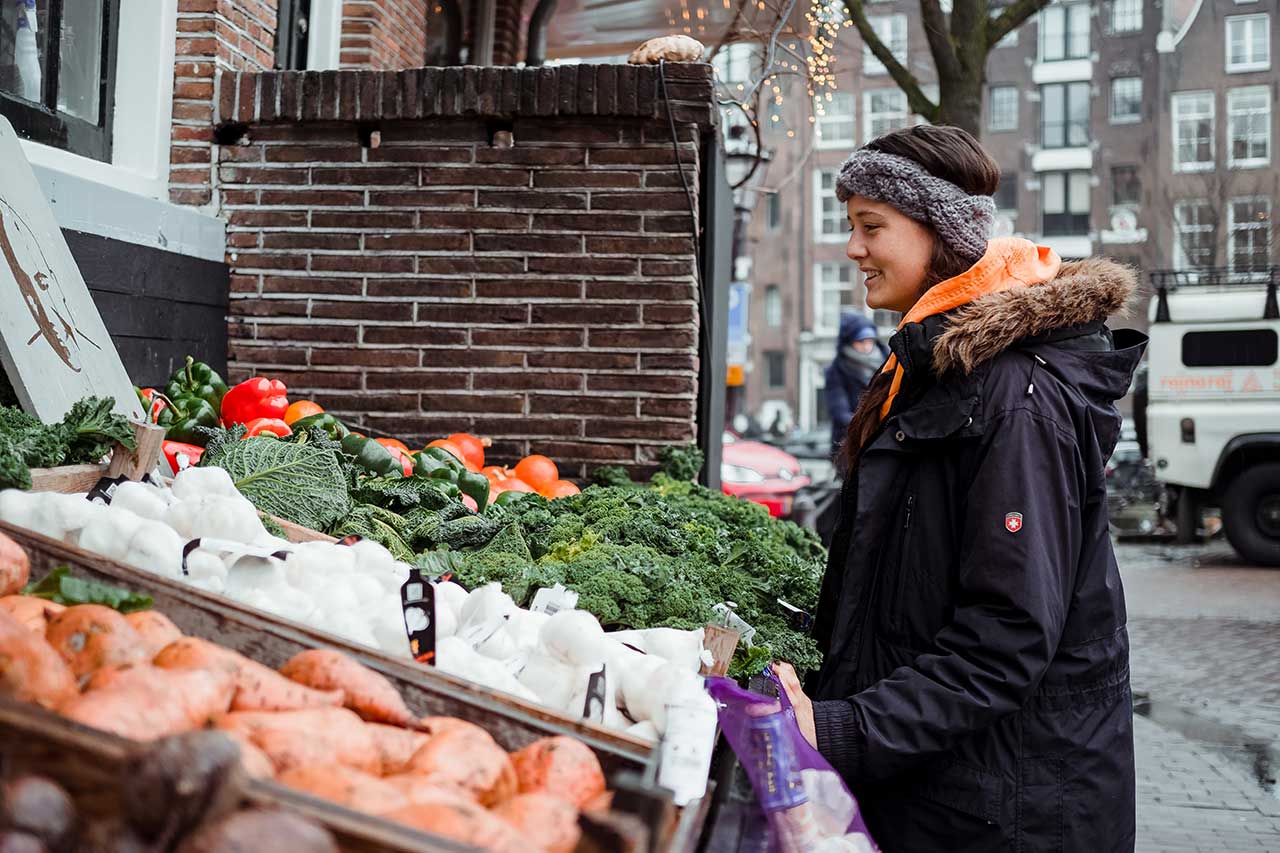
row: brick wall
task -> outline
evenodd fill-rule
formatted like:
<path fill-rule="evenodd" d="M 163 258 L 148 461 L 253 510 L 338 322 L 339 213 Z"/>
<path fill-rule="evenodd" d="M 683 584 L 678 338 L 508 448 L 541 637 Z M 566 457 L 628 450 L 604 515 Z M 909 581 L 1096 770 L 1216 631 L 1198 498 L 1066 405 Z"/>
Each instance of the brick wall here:
<path fill-rule="evenodd" d="M 340 60 L 342 69 L 393 70 L 423 66 L 426 46 L 426 23 L 428 3 L 423 0 L 363 0 L 359 2 L 345 2 L 343 6 L 342 35 Z"/>
<path fill-rule="evenodd" d="M 233 267 L 229 355 L 233 379 L 259 372 L 281 376 L 295 397 L 310 396 L 343 418 L 415 443 L 463 429 L 495 437 L 494 458 L 513 460 L 529 452 L 546 452 L 575 479 L 602 462 L 646 467 L 661 444 L 694 440 L 699 342 L 694 225 L 653 70 L 622 66 L 580 66 L 554 69 L 430 69 L 401 73 L 344 72 L 225 75 L 221 82 L 220 114 L 249 124 L 246 143 L 219 148 L 218 190 L 229 227 L 228 263 Z M 714 119 L 709 66 L 668 66 L 682 164 L 696 205 L 699 139 Z M 377 147 L 362 147 L 359 128 L 379 127 Z"/>
<path fill-rule="evenodd" d="M 212 132 L 214 124 L 215 79 L 218 72 L 228 70 L 262 70 L 273 68 L 277 2 L 272 0 L 179 0 L 177 24 L 170 177 L 170 199 L 175 203 L 197 206 L 209 205 L 212 200 Z"/>

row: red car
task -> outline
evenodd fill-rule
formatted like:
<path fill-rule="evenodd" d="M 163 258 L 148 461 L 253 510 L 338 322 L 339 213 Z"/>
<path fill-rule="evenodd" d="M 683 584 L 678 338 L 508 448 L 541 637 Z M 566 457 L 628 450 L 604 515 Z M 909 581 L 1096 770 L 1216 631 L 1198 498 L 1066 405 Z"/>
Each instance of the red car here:
<path fill-rule="evenodd" d="M 741 439 L 730 433 L 724 433 L 721 471 L 722 491 L 766 506 L 772 516 L 786 518 L 791 514 L 795 493 L 801 488 L 810 484 L 810 478 L 802 473 L 801 465 L 795 457 L 781 450 L 763 443 Z"/>

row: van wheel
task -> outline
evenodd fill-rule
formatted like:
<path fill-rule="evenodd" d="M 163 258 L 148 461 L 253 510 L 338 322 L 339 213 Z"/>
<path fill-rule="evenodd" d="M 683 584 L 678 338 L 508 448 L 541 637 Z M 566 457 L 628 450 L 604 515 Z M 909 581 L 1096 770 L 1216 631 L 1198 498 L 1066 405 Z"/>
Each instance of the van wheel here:
<path fill-rule="evenodd" d="M 1280 566 L 1280 463 L 1268 463 L 1249 468 L 1237 476 L 1228 486 L 1222 508 L 1225 532 L 1232 546 L 1246 559 L 1261 565 Z"/>

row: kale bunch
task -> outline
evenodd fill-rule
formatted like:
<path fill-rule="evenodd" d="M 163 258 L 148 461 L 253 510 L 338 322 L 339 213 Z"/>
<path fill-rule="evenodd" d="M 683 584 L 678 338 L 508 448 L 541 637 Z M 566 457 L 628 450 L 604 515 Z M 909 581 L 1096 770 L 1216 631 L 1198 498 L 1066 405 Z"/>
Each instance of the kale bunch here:
<path fill-rule="evenodd" d="M 49 425 L 13 406 L 0 406 L 0 487 L 31 488 L 31 468 L 54 467 L 62 465 L 96 463 L 106 456 L 117 443 L 131 450 L 136 447 L 133 428 L 123 416 L 113 413 L 114 399 L 90 397 L 77 402 L 58 424 Z"/>

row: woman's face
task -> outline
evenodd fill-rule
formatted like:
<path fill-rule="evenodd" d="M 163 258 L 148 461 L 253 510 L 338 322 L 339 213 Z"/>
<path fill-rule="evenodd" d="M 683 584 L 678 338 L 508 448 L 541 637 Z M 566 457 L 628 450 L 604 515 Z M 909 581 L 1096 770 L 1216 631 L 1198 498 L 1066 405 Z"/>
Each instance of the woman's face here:
<path fill-rule="evenodd" d="M 891 310 L 906 314 L 922 294 L 933 247 L 933 234 L 928 228 L 889 205 L 855 195 L 846 202 L 850 234 L 846 254 L 864 272 L 867 292 L 866 304 L 871 308 Z"/>

